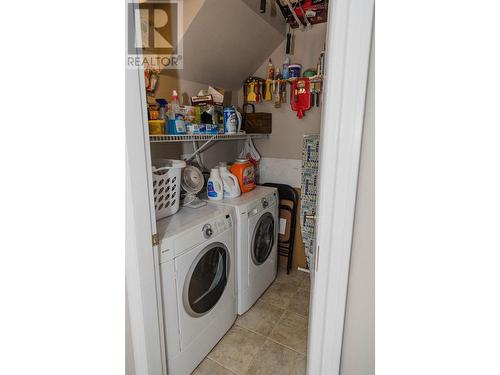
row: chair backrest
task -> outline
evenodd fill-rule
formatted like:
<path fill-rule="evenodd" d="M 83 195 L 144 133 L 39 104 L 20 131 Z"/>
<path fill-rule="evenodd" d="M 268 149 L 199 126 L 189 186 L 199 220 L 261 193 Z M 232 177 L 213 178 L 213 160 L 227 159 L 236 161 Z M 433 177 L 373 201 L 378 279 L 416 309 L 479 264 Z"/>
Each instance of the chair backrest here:
<path fill-rule="evenodd" d="M 290 215 L 290 220 L 289 235 L 287 240 L 283 239 L 278 241 L 278 251 L 279 255 L 287 257 L 287 274 L 289 273 L 292 265 L 294 245 L 295 239 L 296 219 L 298 207 L 299 196 L 295 189 L 288 185 L 275 183 L 265 183 L 264 186 L 274 187 L 278 189 L 279 199 L 281 201 L 288 201 L 292 203 L 291 205 L 285 204 L 284 203 L 279 205 L 280 210 L 288 211 Z"/>
<path fill-rule="evenodd" d="M 271 183 L 265 183 L 264 186 L 268 186 L 277 188 L 278 190 L 279 195 L 279 199 L 288 200 L 293 202 L 294 206 L 295 209 L 298 204 L 298 195 L 295 189 L 294 189 L 290 186 L 285 184 Z"/>

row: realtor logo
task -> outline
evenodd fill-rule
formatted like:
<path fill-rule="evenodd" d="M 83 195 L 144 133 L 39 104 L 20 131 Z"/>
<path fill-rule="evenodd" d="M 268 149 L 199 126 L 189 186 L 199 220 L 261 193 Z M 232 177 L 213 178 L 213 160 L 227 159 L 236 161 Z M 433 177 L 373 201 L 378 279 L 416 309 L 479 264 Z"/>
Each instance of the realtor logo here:
<path fill-rule="evenodd" d="M 182 30 L 182 21 L 183 15 L 182 0 L 159 0 L 135 3 L 131 0 L 128 0 L 127 9 L 127 67 L 133 67 L 142 66 L 149 69 L 182 69 L 182 43 L 180 42 Z"/>

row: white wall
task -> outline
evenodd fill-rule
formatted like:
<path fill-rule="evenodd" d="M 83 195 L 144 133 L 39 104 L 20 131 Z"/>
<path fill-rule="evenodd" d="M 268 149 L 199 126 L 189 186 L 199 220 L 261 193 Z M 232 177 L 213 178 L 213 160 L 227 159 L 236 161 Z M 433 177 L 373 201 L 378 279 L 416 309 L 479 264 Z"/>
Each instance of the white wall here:
<path fill-rule="evenodd" d="M 374 121 L 374 43 L 372 42 L 363 134 L 357 196 L 348 290 L 341 363 L 341 375 L 370 375 L 375 374 L 374 282 L 374 243 L 375 239 L 374 226 Z"/>

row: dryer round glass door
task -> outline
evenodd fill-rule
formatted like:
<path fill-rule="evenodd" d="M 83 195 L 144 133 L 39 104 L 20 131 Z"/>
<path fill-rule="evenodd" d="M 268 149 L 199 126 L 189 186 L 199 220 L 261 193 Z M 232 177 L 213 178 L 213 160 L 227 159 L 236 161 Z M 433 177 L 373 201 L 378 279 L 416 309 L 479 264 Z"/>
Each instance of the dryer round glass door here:
<path fill-rule="evenodd" d="M 272 214 L 267 212 L 261 216 L 256 225 L 253 236 L 251 254 L 253 262 L 257 265 L 259 265 L 265 262 L 269 256 L 273 247 L 275 234 L 274 221 Z"/>
<path fill-rule="evenodd" d="M 210 311 L 217 303 L 221 297 L 225 289 L 229 272 L 229 252 L 226 246 L 219 242 L 210 244 L 202 250 L 194 260 L 185 279 L 183 294 L 184 306 L 189 315 L 197 317 L 204 315 Z"/>

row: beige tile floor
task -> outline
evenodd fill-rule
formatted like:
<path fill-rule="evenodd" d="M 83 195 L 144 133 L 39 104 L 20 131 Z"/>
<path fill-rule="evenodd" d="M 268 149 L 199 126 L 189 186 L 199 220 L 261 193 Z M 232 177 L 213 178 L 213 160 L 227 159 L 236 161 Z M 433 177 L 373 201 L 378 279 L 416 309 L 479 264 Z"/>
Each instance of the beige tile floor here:
<path fill-rule="evenodd" d="M 238 318 L 233 326 L 192 374 L 197 375 L 304 375 L 306 368 L 307 333 L 308 325 L 309 299 L 309 274 L 291 269 L 289 276 L 285 270 L 280 268 L 276 279 L 254 306 L 243 315 Z"/>

